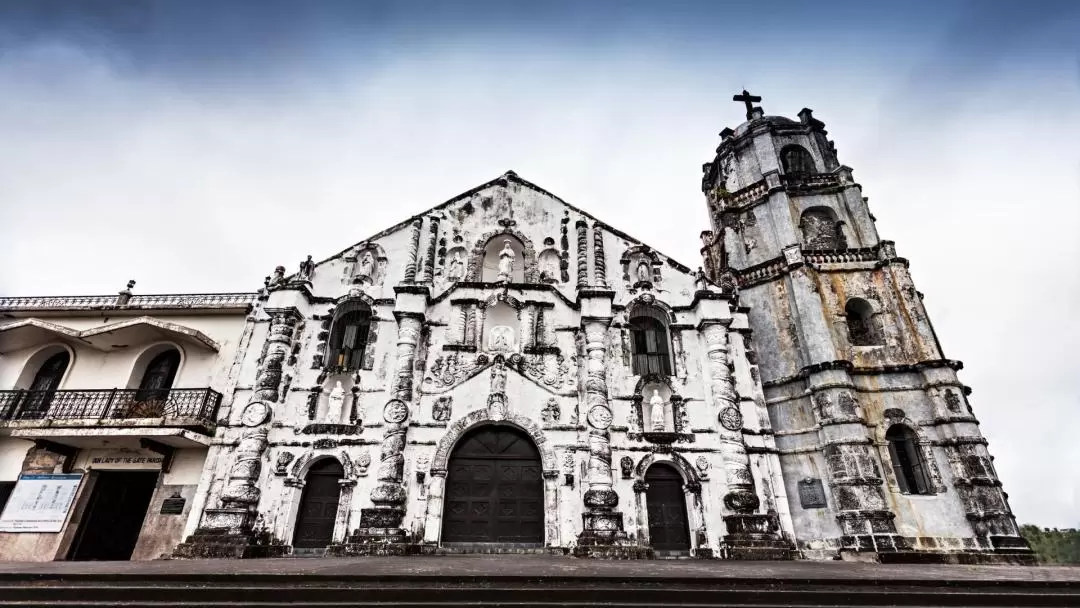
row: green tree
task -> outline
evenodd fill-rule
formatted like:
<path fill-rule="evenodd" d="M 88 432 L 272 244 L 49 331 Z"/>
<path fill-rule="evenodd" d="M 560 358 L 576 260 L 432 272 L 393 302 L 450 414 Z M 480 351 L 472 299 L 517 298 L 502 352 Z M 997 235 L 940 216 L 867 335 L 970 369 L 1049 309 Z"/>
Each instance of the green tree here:
<path fill-rule="evenodd" d="M 1080 531 L 1074 528 L 1062 529 L 1039 528 L 1038 526 L 1028 524 L 1021 526 L 1021 533 L 1036 553 L 1040 562 L 1047 564 L 1080 564 Z"/>

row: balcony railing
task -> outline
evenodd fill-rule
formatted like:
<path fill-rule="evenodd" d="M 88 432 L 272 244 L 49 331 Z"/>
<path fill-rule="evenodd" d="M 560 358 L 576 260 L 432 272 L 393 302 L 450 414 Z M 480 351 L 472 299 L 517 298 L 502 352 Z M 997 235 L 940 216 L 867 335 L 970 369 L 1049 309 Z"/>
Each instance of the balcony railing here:
<path fill-rule="evenodd" d="M 181 426 L 213 426 L 222 398 L 221 394 L 208 388 L 159 390 L 133 389 L 72 390 L 42 391 L 16 390 L 0 391 L 0 420 L 23 421 L 95 421 L 95 425 L 116 426 L 123 425 L 122 420 L 141 419 L 160 419 L 165 426 L 171 423 Z"/>

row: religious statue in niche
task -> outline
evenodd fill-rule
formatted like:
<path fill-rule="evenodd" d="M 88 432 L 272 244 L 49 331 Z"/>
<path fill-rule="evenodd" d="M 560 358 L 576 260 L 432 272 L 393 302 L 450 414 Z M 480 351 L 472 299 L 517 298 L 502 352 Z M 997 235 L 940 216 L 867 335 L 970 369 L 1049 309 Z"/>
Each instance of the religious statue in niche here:
<path fill-rule="evenodd" d="M 556 255 L 542 255 L 540 261 L 541 278 L 546 281 L 551 280 L 549 281 L 557 282 L 559 277 L 558 259 Z"/>
<path fill-rule="evenodd" d="M 503 249 L 499 252 L 498 273 L 498 280 L 509 282 L 512 278 L 513 269 L 516 256 L 511 246 L 511 241 L 505 238 Z"/>
<path fill-rule="evenodd" d="M 448 265 L 447 278 L 451 281 L 460 281 L 464 278 L 465 272 L 465 266 L 459 251 L 455 251 L 453 257 Z"/>
<path fill-rule="evenodd" d="M 651 429 L 654 432 L 665 432 L 665 422 L 664 403 L 663 399 L 659 394 L 657 389 L 653 389 L 653 394 L 649 400 L 650 407 Z"/>
<path fill-rule="evenodd" d="M 315 264 L 312 259 L 312 255 L 307 255 L 306 260 L 301 263 L 298 275 L 298 279 L 301 281 L 310 281 L 312 277 L 315 268 Z"/>
<path fill-rule="evenodd" d="M 370 250 L 365 250 L 359 261 L 357 276 L 359 277 L 366 278 L 374 282 L 376 263 L 375 259 Z"/>
<path fill-rule="evenodd" d="M 636 271 L 637 281 L 640 282 L 651 282 L 652 278 L 651 273 L 651 267 L 649 263 L 643 260 L 638 263 Z"/>
<path fill-rule="evenodd" d="M 501 325 L 493 327 L 490 331 L 488 348 L 492 351 L 499 352 L 511 352 L 514 348 L 514 330 L 508 326 Z"/>
<path fill-rule="evenodd" d="M 337 380 L 328 397 L 328 406 L 324 418 L 324 422 L 328 424 L 340 424 L 344 408 L 345 392 L 340 380 Z"/>

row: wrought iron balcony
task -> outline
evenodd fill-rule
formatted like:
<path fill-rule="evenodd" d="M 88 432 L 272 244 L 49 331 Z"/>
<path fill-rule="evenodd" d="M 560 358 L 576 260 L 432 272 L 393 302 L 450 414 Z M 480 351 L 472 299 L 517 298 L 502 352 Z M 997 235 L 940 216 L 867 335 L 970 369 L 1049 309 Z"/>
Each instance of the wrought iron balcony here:
<path fill-rule="evenodd" d="M 84 424 L 95 426 L 140 426 L 144 425 L 189 427 L 210 429 L 214 426 L 222 395 L 208 388 L 159 390 L 133 389 L 70 390 L 44 391 L 14 390 L 0 391 L 0 421 L 27 422 L 73 426 Z"/>

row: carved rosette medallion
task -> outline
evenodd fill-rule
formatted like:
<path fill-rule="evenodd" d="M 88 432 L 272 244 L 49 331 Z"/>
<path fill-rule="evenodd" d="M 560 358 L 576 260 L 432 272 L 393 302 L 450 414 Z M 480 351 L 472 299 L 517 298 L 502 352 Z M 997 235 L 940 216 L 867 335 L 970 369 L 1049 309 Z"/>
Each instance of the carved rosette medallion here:
<path fill-rule="evenodd" d="M 595 428 L 602 430 L 609 428 L 613 418 L 612 413 L 609 408 L 599 405 L 590 408 L 587 418 L 590 424 Z"/>
<path fill-rule="evenodd" d="M 384 408 L 383 416 L 385 421 L 389 423 L 399 424 L 405 421 L 408 417 L 408 406 L 400 400 L 395 399 L 388 402 Z"/>
<path fill-rule="evenodd" d="M 743 424 L 743 418 L 741 413 L 736 407 L 726 407 L 719 413 L 719 421 L 724 428 L 730 431 L 741 431 Z"/>

